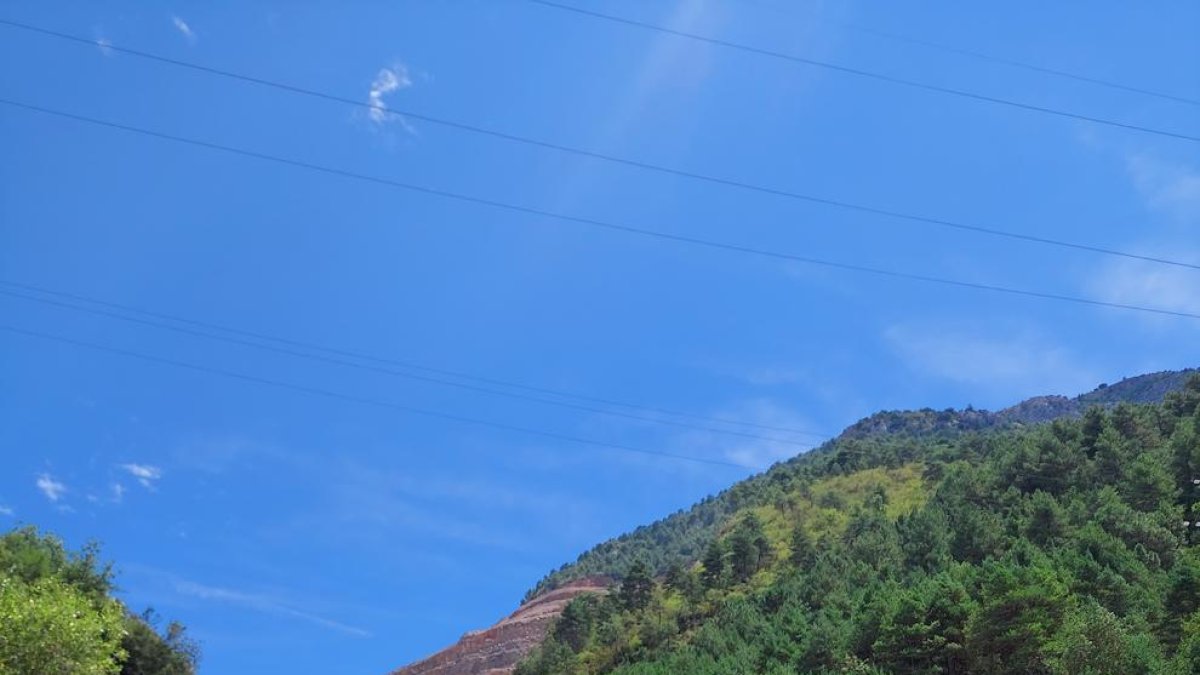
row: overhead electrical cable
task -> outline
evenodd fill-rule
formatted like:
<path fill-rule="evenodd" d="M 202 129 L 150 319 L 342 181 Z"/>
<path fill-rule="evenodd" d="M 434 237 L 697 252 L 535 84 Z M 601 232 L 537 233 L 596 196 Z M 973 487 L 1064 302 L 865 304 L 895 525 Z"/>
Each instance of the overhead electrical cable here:
<path fill-rule="evenodd" d="M 914 45 L 964 56 L 982 61 L 992 62 L 1015 68 L 1141 95 L 1153 97 L 1194 106 L 1200 106 L 1200 99 L 1155 90 L 1111 80 L 1040 65 L 923 39 L 862 26 L 852 25 L 853 30 L 885 39 Z"/>
<path fill-rule="evenodd" d="M 376 365 L 360 363 L 342 358 L 321 355 L 230 336 L 217 334 L 137 317 L 125 315 L 112 311 L 0 289 L 0 295 L 17 298 L 79 312 L 83 312 L 203 338 L 330 364 L 337 365 L 482 393 L 562 407 L 596 414 L 719 434 L 808 448 L 813 444 L 793 440 L 666 419 L 650 417 L 563 401 L 554 400 L 436 377 L 405 372 Z M 830 435 L 811 432 L 798 432 L 805 435 L 812 435 L 826 440 Z"/>
<path fill-rule="evenodd" d="M 883 82 L 1012 108 L 1170 138 L 1192 142 L 1200 142 L 1200 136 L 1083 114 L 955 88 L 933 84 L 779 51 L 707 36 L 551 0 L 526 0 L 534 4 L 590 18 L 662 33 L 724 48 L 796 63 Z"/>
<path fill-rule="evenodd" d="M 312 171 L 467 203 L 628 234 L 705 248 L 891 278 L 1077 304 L 1192 319 L 1200 319 L 1200 313 L 1196 313 L 1099 300 L 1074 296 L 904 272 L 829 260 L 627 225 L 614 222 L 572 215 L 429 187 L 256 151 L 185 137 L 0 98 L 0 104 L 131 133 Z"/>
<path fill-rule="evenodd" d="M 1013 68 L 1076 81 L 1092 85 L 1189 105 L 1200 106 L 1200 98 L 1184 96 L 1118 81 L 1038 64 L 998 55 L 950 45 L 932 40 L 875 28 L 859 24 L 816 18 L 816 21 L 832 27 L 851 30 L 885 40 L 919 46 L 924 48 L 962 56 L 981 61 L 996 63 Z M 757 3 L 762 7 L 787 18 L 796 18 L 785 9 L 768 3 Z"/>
<path fill-rule="evenodd" d="M 765 468 L 733 462 L 652 450 L 623 444 L 595 440 L 556 432 L 470 417 L 429 409 L 400 404 L 267 378 L 144 353 L 58 335 L 31 330 L 0 323 L 0 329 L 12 333 L 61 343 L 174 367 L 335 399 L 394 410 L 437 419 L 519 433 L 579 444 L 683 461 L 759 471 Z"/>
<path fill-rule="evenodd" d="M 662 415 L 698 420 L 703 422 L 757 428 L 828 439 L 832 434 L 744 420 L 711 416 L 583 394 L 496 378 L 483 376 L 370 354 L 364 352 L 331 347 L 304 341 L 197 320 L 73 293 L 69 293 L 40 286 L 0 278 L 0 285 L 109 308 L 140 315 L 269 342 L 282 344 L 388 366 L 392 366 L 525 391 Z"/>
<path fill-rule="evenodd" d="M 966 222 L 900 211 L 861 203 L 766 186 L 736 179 L 726 178 L 585 149 L 411 111 L 358 100 L 312 89 L 239 73 L 134 49 L 105 43 L 106 49 L 174 66 L 361 108 L 381 114 L 412 119 L 453 129 L 647 171 L 724 186 L 730 188 L 810 203 L 888 218 L 977 234 L 1167 265 L 1200 270 L 1200 265 L 1178 260 L 1008 230 Z M 95 47 L 94 40 L 0 18 L 0 24 Z"/>

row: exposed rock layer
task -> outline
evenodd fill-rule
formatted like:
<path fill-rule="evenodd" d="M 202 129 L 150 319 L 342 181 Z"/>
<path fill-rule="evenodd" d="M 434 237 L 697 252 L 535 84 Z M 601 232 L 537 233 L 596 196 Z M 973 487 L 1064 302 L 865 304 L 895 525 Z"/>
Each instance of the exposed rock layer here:
<path fill-rule="evenodd" d="M 557 618 L 571 599 L 583 593 L 605 593 L 612 582 L 608 578 L 592 577 L 575 581 L 536 597 L 523 604 L 511 615 L 487 629 L 467 633 L 454 645 L 422 660 L 394 671 L 393 675 L 506 675 L 512 672 L 518 662 L 543 640 L 553 620 Z"/>

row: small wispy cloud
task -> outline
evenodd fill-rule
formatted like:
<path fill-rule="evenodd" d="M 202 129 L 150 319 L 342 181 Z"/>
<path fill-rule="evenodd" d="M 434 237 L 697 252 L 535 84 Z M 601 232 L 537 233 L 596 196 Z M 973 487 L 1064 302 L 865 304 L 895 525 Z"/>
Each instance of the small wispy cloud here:
<path fill-rule="evenodd" d="M 681 434 L 672 445 L 681 454 L 727 461 L 753 469 L 765 469 L 775 463 L 805 453 L 823 440 L 808 434 L 789 433 L 783 429 L 806 431 L 816 428 L 809 418 L 776 401 L 764 398 L 743 401 L 712 413 L 712 417 L 719 419 L 734 419 L 774 428 L 729 426 L 732 431 L 745 432 L 744 436 L 697 430 Z"/>
<path fill-rule="evenodd" d="M 121 464 L 121 468 L 131 475 L 144 487 L 148 489 L 154 489 L 155 482 L 161 478 L 162 472 L 160 468 L 146 464 L 132 463 Z"/>
<path fill-rule="evenodd" d="M 172 16 L 172 22 L 174 26 L 185 38 L 189 44 L 195 44 L 197 40 L 195 33 L 189 25 L 180 17 L 176 15 L 177 16 Z"/>
<path fill-rule="evenodd" d="M 110 487 L 111 500 L 115 503 L 120 503 L 122 500 L 125 492 L 125 488 L 121 483 L 113 482 Z"/>
<path fill-rule="evenodd" d="M 11 517 L 16 514 L 11 507 L 0 505 L 0 516 Z"/>
<path fill-rule="evenodd" d="M 57 502 L 69 491 L 66 485 L 56 480 L 48 473 L 38 474 L 35 484 L 45 497 L 52 502 Z"/>
<path fill-rule="evenodd" d="M 1055 344 L 1031 330 L 992 330 L 987 333 L 934 322 L 893 325 L 884 331 L 884 340 L 909 368 L 920 374 L 943 379 L 978 388 L 986 388 L 1009 399 L 1052 393 L 1069 394 L 1087 390 L 1099 381 L 1097 374 L 1079 362 L 1073 353 L 1064 347 Z"/>
<path fill-rule="evenodd" d="M 398 122 L 408 133 L 415 133 L 415 131 L 402 116 L 393 112 L 388 108 L 385 97 L 392 93 L 413 86 L 408 67 L 400 63 L 389 67 L 382 68 L 375 77 L 370 86 L 368 94 L 368 103 L 370 107 L 367 112 L 368 119 L 376 125 L 381 126 L 391 121 Z"/>
<path fill-rule="evenodd" d="M 1177 267 L 1170 267 L 1150 262 L 1126 260 L 1100 267 L 1092 276 L 1088 284 L 1092 292 L 1101 300 L 1113 303 L 1151 307 L 1171 311 L 1200 314 L 1200 277 L 1195 270 Z M 1200 264 L 1200 254 L 1175 246 L 1161 252 L 1164 257 Z M 1165 321 L 1169 318 L 1144 315 L 1144 319 Z"/>
<path fill-rule="evenodd" d="M 1144 153 L 1129 156 L 1126 161 L 1129 174 L 1150 210 L 1165 214 L 1174 219 L 1193 224 L 1200 222 L 1200 169 L 1184 164 L 1165 161 Z"/>
<path fill-rule="evenodd" d="M 1147 153 L 1126 155 L 1125 162 L 1130 179 L 1143 200 L 1146 212 L 1154 217 L 1156 227 L 1144 226 L 1137 228 L 1143 240 L 1131 248 L 1141 254 L 1200 265 L 1200 248 L 1196 244 L 1200 237 L 1200 166 L 1167 160 Z M 1089 270 L 1081 285 L 1091 294 L 1105 302 L 1143 306 L 1184 313 L 1200 314 L 1200 277 L 1195 270 L 1136 260 L 1118 260 L 1095 266 Z M 1169 317 L 1141 314 L 1140 319 L 1147 325 L 1163 327 L 1180 325 Z"/>
<path fill-rule="evenodd" d="M 172 578 L 172 586 L 177 593 L 202 600 L 223 603 L 263 613 L 294 618 L 325 628 L 356 637 L 373 637 L 369 631 L 293 607 L 264 594 L 255 593 L 207 585 L 182 579 Z"/>

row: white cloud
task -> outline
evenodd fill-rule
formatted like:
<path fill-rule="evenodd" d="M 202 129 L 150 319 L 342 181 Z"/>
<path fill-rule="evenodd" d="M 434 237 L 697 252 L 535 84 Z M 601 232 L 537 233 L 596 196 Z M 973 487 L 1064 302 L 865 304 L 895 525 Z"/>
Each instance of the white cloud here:
<path fill-rule="evenodd" d="M 110 487 L 112 497 L 112 501 L 118 503 L 122 501 L 125 491 L 124 487 L 121 483 L 113 482 Z"/>
<path fill-rule="evenodd" d="M 157 467 L 143 464 L 131 463 L 121 465 L 120 467 L 136 478 L 139 483 L 145 488 L 150 489 L 154 489 L 154 482 L 161 478 L 163 472 Z"/>
<path fill-rule="evenodd" d="M 739 427 L 735 425 L 720 425 L 747 435 L 743 436 L 702 430 L 690 431 L 682 435 L 674 445 L 679 454 L 718 459 L 755 469 L 765 469 L 774 463 L 801 454 L 824 441 L 810 435 L 791 434 L 785 431 L 754 427 Z M 712 413 L 713 419 L 734 419 L 780 429 L 811 430 L 816 426 L 801 414 L 769 399 L 754 399 Z"/>
<path fill-rule="evenodd" d="M 1137 154 L 1127 158 L 1127 167 L 1133 182 L 1145 199 L 1149 209 L 1163 213 L 1183 223 L 1200 224 L 1200 169 L 1182 164 L 1164 161 L 1145 154 Z"/>
<path fill-rule="evenodd" d="M 415 131 L 401 115 L 390 112 L 384 99 L 387 95 L 399 90 L 411 87 L 412 83 L 408 68 L 402 64 L 397 64 L 391 67 L 385 67 L 380 70 L 371 84 L 368 95 L 368 102 L 371 107 L 367 112 L 368 118 L 377 125 L 381 126 L 390 121 L 396 121 L 402 125 L 405 130 L 411 133 Z"/>
<path fill-rule="evenodd" d="M 1150 262 L 1133 260 L 1124 260 L 1099 267 L 1088 282 L 1091 291 L 1101 300 L 1114 303 L 1143 306 L 1172 311 L 1200 314 L 1200 273 L 1192 269 L 1167 266 Z M 1172 247 L 1162 255 L 1175 260 L 1200 264 L 1200 256 L 1196 252 L 1188 253 L 1177 247 Z M 1171 321 L 1169 317 L 1158 317 L 1144 313 L 1142 318 L 1156 322 Z"/>
<path fill-rule="evenodd" d="M 112 56 L 114 52 L 111 46 L 111 40 L 104 37 L 99 37 L 95 39 L 95 43 L 101 54 L 107 57 Z"/>
<path fill-rule="evenodd" d="M 172 586 L 177 593 L 203 600 L 222 603 L 240 607 L 263 613 L 296 618 L 329 629 L 357 637 L 372 637 L 371 633 L 361 628 L 349 625 L 308 612 L 278 601 L 266 595 L 206 585 L 186 580 L 172 578 Z"/>
<path fill-rule="evenodd" d="M 195 44 L 197 39 L 195 34 L 189 25 L 179 16 L 172 16 L 172 22 L 175 27 L 186 39 L 191 44 Z"/>
<path fill-rule="evenodd" d="M 68 492 L 68 488 L 62 483 L 56 480 L 48 474 L 44 473 L 38 476 L 35 484 L 40 491 L 52 502 L 57 502 Z"/>
<path fill-rule="evenodd" d="M 898 356 L 913 370 L 921 374 L 945 379 L 993 392 L 1010 400 L 1045 394 L 1073 394 L 1088 390 L 1100 380 L 1094 371 L 1080 363 L 1073 353 L 1028 330 L 1009 330 L 1003 333 L 994 328 L 986 333 L 954 326 L 923 323 L 890 326 L 884 333 L 884 339 Z"/>
<path fill-rule="evenodd" d="M 1143 153 L 1128 156 L 1125 161 L 1131 179 L 1144 201 L 1147 211 L 1158 216 L 1158 227 L 1153 230 L 1144 225 L 1138 230 L 1143 236 L 1142 243 L 1130 248 L 1141 254 L 1193 264 L 1200 263 L 1200 168 L 1168 161 Z M 1141 260 L 1124 259 L 1110 261 L 1092 268 L 1082 284 L 1091 295 L 1102 301 L 1196 314 L 1200 312 L 1200 273 L 1193 269 L 1165 265 Z M 1169 317 L 1142 313 L 1140 320 L 1154 326 L 1175 326 L 1180 324 Z"/>
<path fill-rule="evenodd" d="M 0 505 L 0 516 L 4 516 L 9 517 L 13 516 L 15 513 L 11 507 Z"/>

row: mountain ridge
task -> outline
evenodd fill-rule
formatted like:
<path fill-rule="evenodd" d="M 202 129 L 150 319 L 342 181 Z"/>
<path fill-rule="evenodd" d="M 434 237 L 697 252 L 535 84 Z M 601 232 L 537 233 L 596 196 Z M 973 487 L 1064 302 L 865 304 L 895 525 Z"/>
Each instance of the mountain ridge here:
<path fill-rule="evenodd" d="M 997 412 L 968 408 L 937 411 L 929 408 L 906 411 L 881 411 L 855 422 L 836 437 L 813 449 L 781 462 L 722 491 L 654 522 L 599 544 L 547 576 L 525 595 L 526 601 L 564 581 L 577 577 L 571 571 L 591 554 L 672 519 L 685 516 L 712 503 L 741 485 L 760 480 L 768 480 L 773 470 L 803 459 L 835 451 L 839 445 L 883 435 L 925 437 L 985 431 L 1007 426 L 1040 424 L 1066 417 L 1078 417 L 1089 405 L 1112 406 L 1121 403 L 1140 404 L 1157 402 L 1170 392 L 1180 390 L 1189 377 L 1200 371 L 1194 368 L 1153 372 L 1125 378 L 1114 384 L 1102 384 L 1089 391 L 1071 398 L 1059 395 L 1031 397 Z M 585 566 L 578 576 L 612 573 L 608 565 L 597 567 Z M 684 553 L 685 557 L 698 558 L 701 550 L 697 547 Z M 661 574 L 674 559 L 651 567 Z M 718 520 L 718 516 L 705 513 L 699 519 Z"/>
<path fill-rule="evenodd" d="M 909 466 L 932 457 L 953 440 L 989 432 L 1026 429 L 1057 420 L 1081 418 L 1092 405 L 1108 410 L 1123 404 L 1154 404 L 1183 387 L 1197 369 L 1140 374 L 1072 397 L 1058 395 L 1036 396 L 995 412 L 973 409 L 882 411 L 855 422 L 835 438 L 810 451 L 777 464 L 695 504 L 651 523 L 599 544 L 543 578 L 526 595 L 515 616 L 561 589 L 593 579 L 621 577 L 631 559 L 645 561 L 652 575 L 660 577 L 673 569 L 698 563 L 708 545 L 729 528 L 734 516 L 762 506 L 763 494 L 781 494 L 772 486 L 805 484 L 815 465 L 850 475 L 864 467 L 859 458 L 872 452 L 885 438 L 897 466 Z M 471 633 L 447 650 L 395 672 L 405 675 L 468 675 L 472 673 L 507 673 L 538 644 L 558 614 L 545 613 L 546 620 L 521 636 L 520 644 L 502 648 L 509 658 L 489 661 L 489 670 L 471 670 L 468 664 L 479 659 L 470 652 Z M 422 669 L 426 663 L 442 664 L 439 669 Z M 555 604 L 555 611 L 561 612 L 566 603 Z M 489 631 L 505 625 L 503 620 Z"/>

